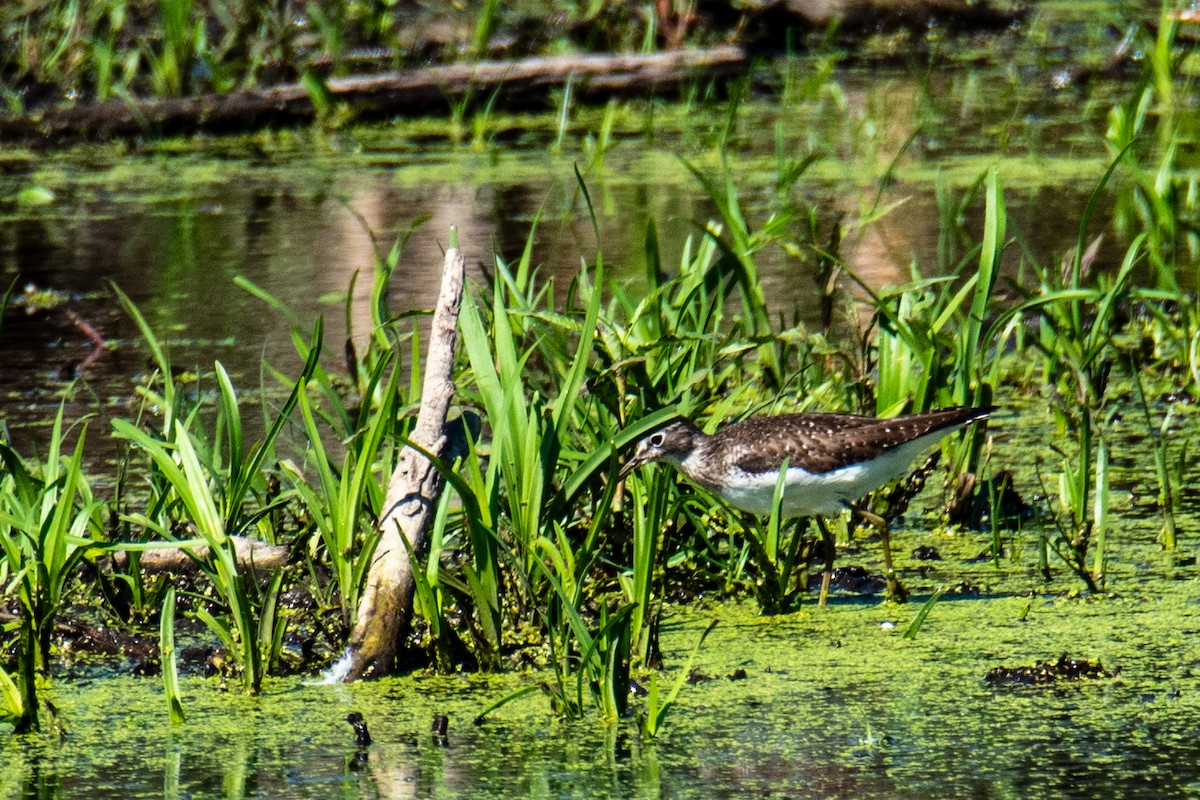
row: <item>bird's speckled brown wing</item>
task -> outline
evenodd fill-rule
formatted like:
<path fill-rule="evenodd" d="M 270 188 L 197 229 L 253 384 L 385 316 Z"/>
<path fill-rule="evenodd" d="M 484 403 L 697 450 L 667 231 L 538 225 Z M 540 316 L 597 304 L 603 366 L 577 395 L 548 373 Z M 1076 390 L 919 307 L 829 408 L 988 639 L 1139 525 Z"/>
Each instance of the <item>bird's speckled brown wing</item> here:
<path fill-rule="evenodd" d="M 787 414 L 771 417 L 754 417 L 722 429 L 705 441 L 705 447 L 728 453 L 732 464 L 749 473 L 758 473 L 777 469 L 784 460 L 809 472 L 819 474 L 868 460 L 883 451 L 933 432 L 966 424 L 987 416 L 992 408 L 951 408 L 886 419 L 846 414 L 824 413 Z"/>

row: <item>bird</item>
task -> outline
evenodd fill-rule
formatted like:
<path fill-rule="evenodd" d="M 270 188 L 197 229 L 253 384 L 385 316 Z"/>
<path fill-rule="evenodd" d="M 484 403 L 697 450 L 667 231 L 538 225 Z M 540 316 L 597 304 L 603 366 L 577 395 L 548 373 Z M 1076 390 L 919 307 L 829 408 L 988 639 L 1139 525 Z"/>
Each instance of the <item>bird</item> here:
<path fill-rule="evenodd" d="M 750 417 L 707 434 L 691 421 L 683 418 L 643 437 L 617 476 L 622 481 L 639 467 L 654 462 L 667 462 L 694 483 L 738 509 L 759 516 L 771 515 L 781 467 L 788 465 L 780 504 L 782 518 L 815 517 L 825 544 L 826 561 L 819 604 L 824 607 L 832 572 L 833 542 L 822 518 L 835 516 L 872 491 L 907 474 L 913 459 L 948 435 L 985 418 L 996 409 L 992 406 L 946 408 L 887 418 L 843 413 L 813 412 Z M 858 510 L 878 527 L 883 545 L 889 597 L 904 599 L 893 569 L 886 523 L 878 516 Z"/>

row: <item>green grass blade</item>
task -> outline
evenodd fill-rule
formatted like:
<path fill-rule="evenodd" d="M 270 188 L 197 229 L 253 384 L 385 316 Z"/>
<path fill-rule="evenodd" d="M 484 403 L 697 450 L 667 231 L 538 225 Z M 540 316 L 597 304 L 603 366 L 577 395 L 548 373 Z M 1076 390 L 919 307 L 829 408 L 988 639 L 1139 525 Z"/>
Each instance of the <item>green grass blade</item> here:
<path fill-rule="evenodd" d="M 502 697 L 486 707 L 475 717 L 475 723 L 479 724 L 488 716 L 503 706 L 531 693 L 537 692 L 543 690 L 537 684 L 520 688 Z"/>
<path fill-rule="evenodd" d="M 903 639 L 914 639 L 917 635 L 933 607 L 936 603 L 946 591 L 946 587 L 939 585 L 933 593 L 926 601 L 912 621 L 906 628 L 902 635 Z"/>
<path fill-rule="evenodd" d="M 1007 218 L 1002 185 L 997 169 L 993 167 L 988 173 L 986 184 L 985 226 L 978 273 L 970 314 L 959 336 L 965 335 L 967 340 L 966 353 L 973 358 L 979 358 L 979 336 L 986 317 L 993 288 L 998 277 L 1005 243 Z"/>
<path fill-rule="evenodd" d="M 160 663 L 165 696 L 167 701 L 171 723 L 179 724 L 186 721 L 179 690 L 174 632 L 176 605 L 176 589 L 170 586 L 165 594 L 160 621 Z"/>
<path fill-rule="evenodd" d="M 304 391 L 318 367 L 323 341 L 323 319 L 319 316 L 314 325 L 306 359 L 299 376 L 292 388 L 287 399 L 268 428 L 261 443 L 252 449 L 250 456 L 238 471 L 233 473 L 235 479 L 230 492 L 231 496 L 230 503 L 239 510 L 253 482 L 258 479 L 258 474 L 264 460 L 273 449 L 273 444 L 285 425 L 290 421 L 291 415 L 299 401 L 300 392 Z"/>
<path fill-rule="evenodd" d="M 219 419 L 224 428 L 228 450 L 228 474 L 236 481 L 242 475 L 243 441 L 243 429 L 239 405 L 236 392 L 224 367 L 219 361 L 214 364 L 219 388 Z M 233 491 L 226 499 L 225 518 L 230 521 L 234 518 L 240 507 L 239 499 Z"/>
<path fill-rule="evenodd" d="M 215 617 L 207 609 L 199 608 L 191 614 L 203 622 L 220 641 L 232 658 L 238 659 L 240 650 L 236 645 L 228 625 Z"/>
<path fill-rule="evenodd" d="M 139 330 L 146 345 L 150 350 L 155 364 L 161 376 L 163 382 L 164 412 L 167 416 L 166 421 L 169 426 L 173 412 L 175 396 L 175 388 L 169 360 L 164 349 L 140 311 L 128 296 L 123 293 L 115 283 L 110 283 L 110 287 L 117 296 L 118 300 L 135 323 Z"/>
<path fill-rule="evenodd" d="M 19 688 L 6 671 L 0 667 L 0 698 L 3 702 L 2 709 L 4 713 L 0 715 L 0 719 L 7 720 L 18 720 L 22 718 L 24 706 Z"/>
<path fill-rule="evenodd" d="M 294 330 L 300 330 L 305 327 L 296 312 L 279 299 L 247 278 L 236 275 L 233 279 L 234 284 L 265 303 L 283 315 Z"/>
<path fill-rule="evenodd" d="M 654 716 L 653 724 L 648 727 L 653 731 L 648 734 L 653 738 L 658 735 L 662 728 L 666 716 L 690 676 L 692 665 L 704 642 L 719 622 L 714 619 L 706 627 L 699 637 L 689 656 L 682 666 L 679 673 L 670 690 L 658 706 Z"/>

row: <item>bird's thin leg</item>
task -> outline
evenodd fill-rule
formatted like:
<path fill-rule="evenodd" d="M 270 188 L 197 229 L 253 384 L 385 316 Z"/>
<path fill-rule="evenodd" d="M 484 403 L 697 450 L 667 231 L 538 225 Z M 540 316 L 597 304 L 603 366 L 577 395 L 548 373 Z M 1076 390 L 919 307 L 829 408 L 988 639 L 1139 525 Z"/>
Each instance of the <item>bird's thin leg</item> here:
<path fill-rule="evenodd" d="M 822 539 L 825 562 L 823 571 L 818 603 L 819 608 L 826 608 L 828 595 L 830 590 L 835 552 L 835 544 L 834 539 L 827 526 L 826 522 L 822 516 L 815 516 L 815 520 Z"/>
<path fill-rule="evenodd" d="M 899 581 L 894 569 L 890 545 L 890 533 L 887 522 L 884 518 L 864 508 L 856 508 L 857 513 L 870 524 L 876 528 L 881 540 L 887 588 L 887 599 L 896 602 L 906 602 L 907 594 Z"/>

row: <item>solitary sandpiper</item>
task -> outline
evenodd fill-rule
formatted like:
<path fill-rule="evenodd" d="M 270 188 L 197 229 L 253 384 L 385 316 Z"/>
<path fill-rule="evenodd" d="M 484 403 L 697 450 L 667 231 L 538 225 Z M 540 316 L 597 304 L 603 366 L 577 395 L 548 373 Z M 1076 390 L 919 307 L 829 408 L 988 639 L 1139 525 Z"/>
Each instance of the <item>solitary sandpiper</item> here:
<path fill-rule="evenodd" d="M 890 418 L 880 418 L 838 413 L 806 413 L 753 417 L 706 435 L 692 421 L 680 420 L 643 438 L 619 475 L 622 479 L 643 464 L 662 460 L 676 467 L 693 482 L 724 499 L 732 506 L 757 515 L 770 515 L 781 467 L 788 463 L 780 509 L 783 517 L 815 517 L 825 542 L 826 559 L 821 594 L 822 606 L 828 593 L 834 546 L 821 517 L 836 515 L 873 490 L 906 474 L 914 457 L 943 438 L 969 424 L 988 417 L 993 407 L 955 407 Z M 875 517 L 882 541 L 890 596 L 901 594 L 892 565 L 887 526 Z"/>

